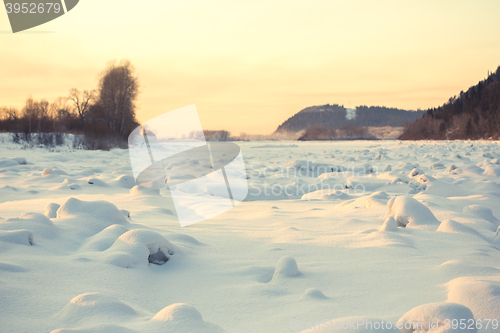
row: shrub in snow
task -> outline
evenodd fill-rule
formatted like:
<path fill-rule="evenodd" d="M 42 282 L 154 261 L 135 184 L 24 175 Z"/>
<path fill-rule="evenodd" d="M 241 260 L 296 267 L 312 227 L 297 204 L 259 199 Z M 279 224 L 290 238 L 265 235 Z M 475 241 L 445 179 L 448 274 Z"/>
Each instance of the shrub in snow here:
<path fill-rule="evenodd" d="M 390 199 L 387 205 L 388 209 L 388 216 L 392 216 L 396 221 L 398 226 L 405 227 L 415 228 L 429 226 L 433 226 L 437 227 L 440 223 L 429 209 L 424 205 L 415 199 L 408 196 L 398 196 Z"/>
<path fill-rule="evenodd" d="M 108 263 L 127 268 L 137 265 L 146 265 L 149 263 L 160 265 L 168 261 L 171 255 L 173 255 L 176 251 L 175 247 L 159 233 L 152 231 L 135 229 L 127 232 L 121 235 L 107 251 L 107 255 L 105 261 Z"/>
<path fill-rule="evenodd" d="M 294 258 L 290 256 L 284 256 L 279 259 L 279 260 L 275 268 L 275 271 L 272 279 L 275 280 L 275 279 L 293 277 L 300 275 L 301 273 L 298 269 L 297 264 Z"/>
<path fill-rule="evenodd" d="M 60 205 L 56 203 L 50 203 L 45 209 L 44 214 L 46 217 L 51 218 L 56 218 L 57 216 L 57 210 L 59 209 Z"/>

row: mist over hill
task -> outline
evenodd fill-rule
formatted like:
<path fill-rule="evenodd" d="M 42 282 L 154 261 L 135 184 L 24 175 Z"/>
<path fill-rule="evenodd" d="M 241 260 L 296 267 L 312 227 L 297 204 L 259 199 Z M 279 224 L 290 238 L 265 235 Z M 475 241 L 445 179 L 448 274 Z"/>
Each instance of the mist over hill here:
<path fill-rule="evenodd" d="M 375 106 L 359 106 L 354 109 L 350 109 L 337 104 L 332 105 L 326 104 L 327 105 L 314 106 L 306 108 L 302 110 L 282 123 L 275 132 L 275 134 L 296 133 L 307 129 L 312 126 L 320 126 L 333 129 L 338 129 L 349 126 L 366 127 L 383 127 L 387 126 L 396 127 L 400 127 L 407 123 L 410 123 L 416 119 L 422 117 L 426 111 L 409 111 L 400 109 Z"/>

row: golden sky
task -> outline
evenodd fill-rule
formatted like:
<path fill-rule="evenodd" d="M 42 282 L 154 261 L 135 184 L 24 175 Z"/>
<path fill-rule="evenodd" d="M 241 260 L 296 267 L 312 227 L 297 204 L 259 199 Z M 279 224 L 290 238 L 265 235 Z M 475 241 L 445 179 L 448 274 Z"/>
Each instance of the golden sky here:
<path fill-rule="evenodd" d="M 0 105 L 21 107 L 29 94 L 36 99 L 46 98 L 50 101 L 67 94 L 70 88 L 91 89 L 96 87 L 96 77 L 109 60 L 129 59 L 136 68 L 141 85 L 137 116 L 141 123 L 163 113 L 188 105 L 196 104 L 204 129 L 225 129 L 235 133 L 270 134 L 286 119 L 307 106 L 338 103 L 346 106 L 373 105 L 413 109 L 437 106 L 486 77 L 488 70 L 495 70 L 500 64 L 500 0 L 426 0 L 414 1 L 392 0 L 295 0 L 279 1 L 193 0 L 188 1 L 154 0 L 147 1 L 113 0 L 81 0 L 77 7 L 57 20 L 21 33 L 12 34 L 6 12 L 0 9 Z"/>

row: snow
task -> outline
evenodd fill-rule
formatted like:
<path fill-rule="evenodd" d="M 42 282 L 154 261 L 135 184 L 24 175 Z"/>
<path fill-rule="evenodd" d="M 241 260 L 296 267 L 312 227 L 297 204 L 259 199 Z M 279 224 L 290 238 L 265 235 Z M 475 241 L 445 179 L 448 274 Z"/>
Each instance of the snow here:
<path fill-rule="evenodd" d="M 477 333 L 497 333 L 498 326 L 485 327 L 485 319 L 500 320 L 500 180 L 498 176 L 500 144 L 488 141 L 425 142 L 371 141 L 339 142 L 239 142 L 246 167 L 249 196 L 237 206 L 205 221 L 181 228 L 169 188 L 157 188 L 152 182 L 135 185 L 128 150 L 86 151 L 72 148 L 68 145 L 51 149 L 13 144 L 5 138 L 0 147 L 0 327 L 1 333 L 34 332 L 183 332 L 280 332 L 406 333 L 405 329 L 341 328 L 347 322 L 396 323 L 401 320 L 422 321 L 422 325 L 456 318 L 482 320 L 483 326 Z M 204 195 L 223 193 L 208 181 L 205 187 L 199 185 L 195 189 Z M 443 330 L 422 329 L 413 333 L 471 333 L 475 330 Z M 173 191 L 182 194 L 187 185 L 181 181 Z M 243 174 L 229 169 L 230 176 L 244 181 Z"/>
<path fill-rule="evenodd" d="M 387 205 L 390 216 L 394 217 L 398 226 L 411 228 L 415 228 L 429 226 L 438 226 L 440 223 L 433 214 L 429 208 L 412 197 L 404 196 L 399 196 L 391 198 Z"/>
<path fill-rule="evenodd" d="M 470 309 L 463 305 L 454 303 L 440 302 L 421 305 L 411 310 L 401 317 L 397 322 L 406 323 L 412 323 L 409 328 L 402 326 L 402 333 L 411 333 L 419 330 L 424 332 L 431 331 L 453 333 L 476 333 L 477 330 L 474 324 L 470 329 L 466 324 L 464 328 L 459 327 L 454 329 L 452 325 L 452 320 L 461 320 L 466 323 L 470 323 L 469 320 L 474 320 L 474 316 Z M 423 325 L 415 327 L 413 323 L 420 323 Z M 450 327 L 446 329 L 448 323 Z"/>

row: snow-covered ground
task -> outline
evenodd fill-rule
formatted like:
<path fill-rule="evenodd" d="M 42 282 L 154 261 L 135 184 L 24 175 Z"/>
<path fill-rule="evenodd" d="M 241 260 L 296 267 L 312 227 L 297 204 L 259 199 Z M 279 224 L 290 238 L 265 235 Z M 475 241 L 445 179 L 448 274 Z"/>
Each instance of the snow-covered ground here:
<path fill-rule="evenodd" d="M 370 330 L 370 326 L 397 326 L 398 322 L 423 324 L 421 332 L 439 326 L 434 332 L 499 332 L 500 302 L 500 180 L 500 146 L 498 142 L 408 142 L 386 141 L 324 142 L 240 142 L 246 166 L 250 193 L 246 200 L 225 214 L 181 229 L 175 216 L 169 193 L 135 186 L 127 150 L 95 151 L 74 150 L 69 146 L 49 150 L 44 148 L 23 149 L 5 138 L 0 145 L 0 332 L 299 332 L 314 326 L 309 332 L 395 332 L 399 330 Z M 403 333 L 410 333 L 413 329 L 399 325 Z"/>

